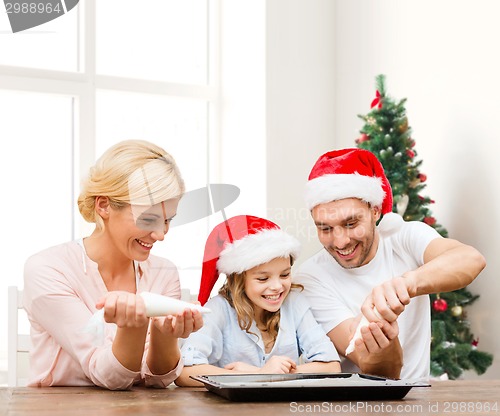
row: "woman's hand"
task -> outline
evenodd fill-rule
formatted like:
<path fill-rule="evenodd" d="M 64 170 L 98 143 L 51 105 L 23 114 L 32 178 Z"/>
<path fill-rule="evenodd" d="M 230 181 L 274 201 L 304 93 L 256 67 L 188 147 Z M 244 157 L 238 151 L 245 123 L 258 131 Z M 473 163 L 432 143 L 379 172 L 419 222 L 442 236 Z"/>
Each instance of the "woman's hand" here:
<path fill-rule="evenodd" d="M 188 308 L 182 313 L 174 315 L 169 315 L 165 317 L 157 317 L 153 318 L 153 325 L 163 334 L 175 338 L 186 338 L 193 332 L 195 332 L 203 326 L 203 320 L 202 315 L 199 311 L 194 309 L 192 310 Z"/>
<path fill-rule="evenodd" d="M 146 315 L 145 305 L 142 297 L 132 293 L 123 291 L 113 291 L 108 293 L 96 303 L 96 308 L 104 310 L 104 320 L 109 323 L 114 323 L 118 326 L 112 347 L 112 352 L 119 362 L 126 368 L 135 372 L 140 371 L 146 336 L 148 328 L 149 319 Z"/>
<path fill-rule="evenodd" d="M 123 291 L 112 291 L 107 293 L 104 297 L 99 300 L 96 304 L 97 309 L 104 309 L 104 320 L 109 323 L 114 323 L 120 328 L 135 328 L 142 327 L 148 324 L 149 319 L 146 315 L 145 305 L 142 297 L 132 293 Z"/>

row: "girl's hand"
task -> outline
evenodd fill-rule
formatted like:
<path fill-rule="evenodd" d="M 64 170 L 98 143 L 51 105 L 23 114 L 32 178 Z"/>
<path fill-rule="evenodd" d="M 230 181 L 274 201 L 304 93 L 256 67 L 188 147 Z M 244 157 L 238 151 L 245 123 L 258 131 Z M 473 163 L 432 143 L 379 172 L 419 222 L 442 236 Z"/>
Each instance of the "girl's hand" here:
<path fill-rule="evenodd" d="M 149 319 L 146 315 L 145 305 L 142 297 L 132 293 L 123 291 L 113 291 L 108 293 L 96 303 L 96 309 L 104 309 L 104 320 L 109 323 L 114 323 L 120 328 L 135 328 L 142 327 L 148 324 Z"/>
<path fill-rule="evenodd" d="M 243 373 L 255 373 L 259 372 L 260 368 L 243 362 L 232 362 L 234 363 L 227 364 L 224 368 L 226 369 L 235 371 Z"/>
<path fill-rule="evenodd" d="M 284 356 L 272 356 L 262 368 L 260 369 L 259 373 L 279 374 L 294 373 L 297 368 L 295 361 L 288 357 Z"/>
<path fill-rule="evenodd" d="M 195 332 L 203 326 L 203 319 L 201 313 L 196 310 L 187 309 L 182 313 L 174 315 L 169 315 L 165 317 L 159 317 L 153 318 L 153 323 L 158 330 L 164 334 L 176 338 L 186 338 L 193 332 Z"/>

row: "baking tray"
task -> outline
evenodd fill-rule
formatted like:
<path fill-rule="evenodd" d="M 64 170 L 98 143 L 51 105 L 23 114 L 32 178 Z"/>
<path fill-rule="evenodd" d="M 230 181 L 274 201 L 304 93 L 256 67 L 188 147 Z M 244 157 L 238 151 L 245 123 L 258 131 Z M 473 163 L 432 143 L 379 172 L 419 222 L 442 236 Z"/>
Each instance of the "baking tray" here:
<path fill-rule="evenodd" d="M 314 401 L 381 400 L 390 400 L 403 399 L 412 387 L 430 387 L 430 385 L 421 381 L 401 380 L 396 380 L 369 375 L 354 373 L 305 373 L 303 374 L 234 374 L 190 376 L 195 380 L 202 382 L 207 390 L 232 401 Z"/>

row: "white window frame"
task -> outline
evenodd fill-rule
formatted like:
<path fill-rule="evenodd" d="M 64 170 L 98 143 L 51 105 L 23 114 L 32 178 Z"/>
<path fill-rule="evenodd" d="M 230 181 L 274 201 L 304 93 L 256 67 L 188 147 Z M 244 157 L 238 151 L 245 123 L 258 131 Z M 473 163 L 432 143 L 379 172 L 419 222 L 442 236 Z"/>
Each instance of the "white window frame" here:
<path fill-rule="evenodd" d="M 207 177 L 209 183 L 220 181 L 220 95 L 220 0 L 206 0 L 208 13 L 208 81 L 207 85 L 192 85 L 100 75 L 96 73 L 96 0 L 86 0 L 79 3 L 76 12 L 80 14 L 78 20 L 83 26 L 83 38 L 78 47 L 78 56 L 83 57 L 83 66 L 79 72 L 71 72 L 4 65 L 0 65 L 0 90 L 40 93 L 73 97 L 74 108 L 73 117 L 74 122 L 72 142 L 74 146 L 72 165 L 73 203 L 71 238 L 79 238 L 82 234 L 82 229 L 88 227 L 79 214 L 76 201 L 80 186 L 80 178 L 85 177 L 96 158 L 96 90 L 105 90 L 158 95 L 165 97 L 200 99 L 208 102 L 208 132 Z M 6 351 L 0 350 L 0 386 L 7 375 L 1 362 L 6 362 Z M 22 286 L 22 276 L 19 276 L 18 285 Z"/>
<path fill-rule="evenodd" d="M 192 98 L 206 100 L 209 106 L 208 132 L 209 150 L 207 165 L 209 169 L 208 175 L 209 181 L 218 181 L 219 145 L 220 96 L 219 57 L 219 28 L 220 0 L 207 0 L 209 13 L 208 78 L 208 85 L 193 85 L 101 75 L 96 73 L 96 0 L 88 0 L 79 3 L 77 13 L 83 13 L 83 19 L 79 19 L 84 25 L 83 42 L 79 42 L 79 56 L 83 56 L 84 65 L 81 72 L 70 72 L 0 65 L 0 90 L 12 90 L 70 96 L 75 98 L 73 141 L 75 145 L 72 174 L 75 198 L 78 192 L 80 178 L 85 176 L 95 161 L 96 125 L 96 90 L 110 90 L 134 93 L 152 94 L 170 97 Z M 78 236 L 81 219 L 74 200 L 72 237 Z"/>

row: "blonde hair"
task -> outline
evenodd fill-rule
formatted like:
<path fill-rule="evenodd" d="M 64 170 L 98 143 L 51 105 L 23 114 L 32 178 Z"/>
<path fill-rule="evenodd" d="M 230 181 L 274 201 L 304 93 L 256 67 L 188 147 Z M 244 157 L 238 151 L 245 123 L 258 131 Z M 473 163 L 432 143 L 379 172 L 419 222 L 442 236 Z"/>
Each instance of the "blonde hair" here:
<path fill-rule="evenodd" d="M 113 208 L 119 209 L 129 205 L 141 205 L 150 206 L 172 198 L 180 198 L 185 190 L 184 183 L 173 157 L 160 147 L 152 143 L 141 140 L 126 140 L 118 143 L 109 148 L 96 162 L 94 166 L 90 168 L 89 175 L 83 183 L 81 192 L 78 199 L 78 205 L 81 215 L 87 222 L 94 223 L 98 229 L 103 229 L 104 224 L 101 218 L 96 212 L 95 201 L 98 196 L 108 197 L 110 204 Z"/>
<path fill-rule="evenodd" d="M 250 328 L 255 315 L 254 313 L 253 304 L 244 291 L 245 286 L 246 272 L 242 273 L 234 273 L 228 276 L 224 284 L 219 291 L 219 294 L 226 299 L 231 306 L 235 309 L 240 328 L 251 334 Z M 262 320 L 265 327 L 265 331 L 270 335 L 271 342 L 274 343 L 278 334 L 280 319 L 280 308 L 275 312 L 264 311 Z M 295 289 L 304 290 L 303 286 L 299 284 L 291 283 L 291 290 Z M 290 265 L 293 265 L 294 259 L 290 255 Z"/>

